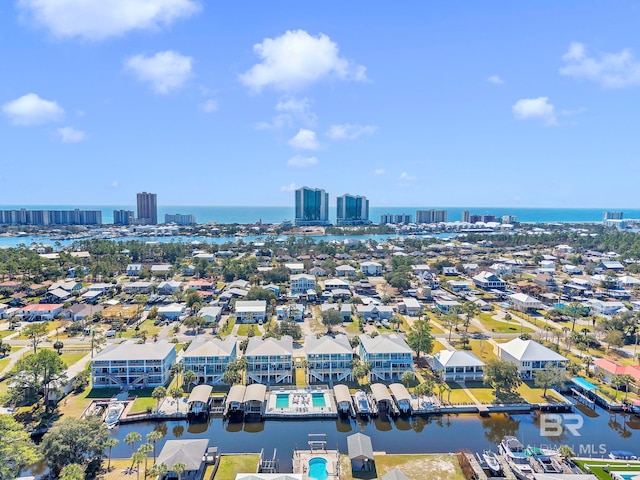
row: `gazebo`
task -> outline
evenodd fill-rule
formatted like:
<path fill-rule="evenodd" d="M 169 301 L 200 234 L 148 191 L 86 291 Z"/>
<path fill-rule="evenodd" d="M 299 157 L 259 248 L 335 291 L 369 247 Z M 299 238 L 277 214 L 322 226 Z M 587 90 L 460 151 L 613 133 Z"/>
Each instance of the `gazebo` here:
<path fill-rule="evenodd" d="M 372 444 L 370 437 L 361 433 L 357 433 L 347 437 L 347 445 L 348 455 L 351 462 L 352 471 L 372 471 L 374 468 L 374 458 Z"/>

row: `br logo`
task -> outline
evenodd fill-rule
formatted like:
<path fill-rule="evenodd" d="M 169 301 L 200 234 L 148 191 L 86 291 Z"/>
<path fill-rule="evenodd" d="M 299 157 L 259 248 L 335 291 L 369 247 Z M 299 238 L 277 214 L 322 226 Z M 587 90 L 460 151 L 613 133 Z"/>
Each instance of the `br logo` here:
<path fill-rule="evenodd" d="M 541 414 L 540 419 L 540 432 L 542 436 L 549 437 L 554 437 L 561 436 L 565 430 L 574 436 L 581 436 L 579 432 L 580 428 L 583 426 L 584 420 L 582 416 L 577 414 L 558 414 L 551 413 L 547 414 Z"/>

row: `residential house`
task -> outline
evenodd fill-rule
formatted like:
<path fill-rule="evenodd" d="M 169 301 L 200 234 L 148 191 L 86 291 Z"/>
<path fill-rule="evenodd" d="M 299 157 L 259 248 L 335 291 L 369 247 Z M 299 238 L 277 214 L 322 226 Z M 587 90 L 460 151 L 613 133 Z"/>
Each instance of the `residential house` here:
<path fill-rule="evenodd" d="M 320 267 L 316 267 L 318 266 L 314 267 L 308 272 L 312 275 L 322 277 L 326 276 L 327 274 L 326 270 Z"/>
<path fill-rule="evenodd" d="M 626 308 L 623 302 L 615 301 L 606 301 L 595 299 L 589 299 L 587 303 L 591 312 L 595 314 L 604 315 L 614 315 L 620 311 Z"/>
<path fill-rule="evenodd" d="M 222 308 L 219 306 L 207 306 L 200 309 L 198 316 L 202 317 L 205 321 L 207 325 L 216 324 L 221 320 L 222 312 Z"/>
<path fill-rule="evenodd" d="M 548 365 L 552 367 L 566 368 L 568 361 L 566 358 L 541 344 L 531 340 L 523 340 L 520 338 L 516 338 L 506 343 L 498 344 L 498 355 L 500 359 L 514 363 L 517 365 L 520 375 L 525 379 L 532 379 L 536 371 L 548 369 Z"/>
<path fill-rule="evenodd" d="M 453 280 L 451 280 L 447 282 L 449 286 L 449 287 L 453 292 L 457 292 L 470 291 L 471 287 L 470 283 L 471 282 L 458 280 L 459 281 Z"/>
<path fill-rule="evenodd" d="M 170 264 L 156 264 L 151 266 L 150 270 L 152 275 L 157 276 L 163 277 L 165 278 L 170 275 L 172 267 Z"/>
<path fill-rule="evenodd" d="M 176 320 L 181 316 L 185 314 L 186 307 L 185 304 L 175 303 L 167 305 L 163 305 L 159 307 L 157 312 L 159 317 L 164 318 L 171 320 Z"/>
<path fill-rule="evenodd" d="M 62 313 L 64 305 L 60 303 L 55 304 L 31 304 L 21 308 L 16 315 L 18 317 L 23 321 L 45 321 L 54 319 L 58 315 Z"/>
<path fill-rule="evenodd" d="M 340 265 L 335 268 L 336 275 L 339 277 L 351 277 L 355 276 L 356 272 L 356 270 L 353 266 L 344 264 L 346 265 Z"/>
<path fill-rule="evenodd" d="M 346 335 L 337 335 L 334 337 L 328 335 L 324 335 L 318 338 L 316 335 L 309 335 L 305 337 L 305 349 L 307 364 L 308 382 L 352 381 L 353 351 Z"/>
<path fill-rule="evenodd" d="M 429 265 L 425 264 L 417 264 L 415 265 L 411 265 L 411 269 L 413 274 L 419 277 L 424 275 L 426 273 L 430 273 L 431 270 Z"/>
<path fill-rule="evenodd" d="M 53 303 L 64 302 L 71 298 L 71 293 L 60 288 L 55 288 L 57 289 L 49 290 L 44 296 L 46 301 Z"/>
<path fill-rule="evenodd" d="M 605 261 L 602 261 L 599 266 L 599 268 L 605 271 L 608 270 L 617 271 L 615 272 L 624 270 L 624 266 L 618 261 L 614 261 L 609 260 Z"/>
<path fill-rule="evenodd" d="M 203 291 L 203 290 L 207 291 L 212 290 L 214 286 L 214 282 L 204 279 L 198 279 L 189 281 L 187 285 L 187 289 L 192 290 Z"/>
<path fill-rule="evenodd" d="M 617 375 L 629 375 L 633 380 L 637 392 L 640 385 L 640 367 L 636 366 L 624 366 L 612 361 L 602 358 L 600 358 L 593 361 L 595 374 L 602 374 L 603 380 L 610 385 L 613 377 Z"/>
<path fill-rule="evenodd" d="M 71 294 L 75 293 L 79 293 L 83 287 L 81 282 L 73 281 L 59 281 L 50 285 L 48 290 L 51 291 L 58 289 L 61 289 Z"/>
<path fill-rule="evenodd" d="M 398 305 L 402 312 L 410 316 L 417 316 L 420 311 L 422 307 L 416 298 L 410 297 L 404 297 L 401 303 Z"/>
<path fill-rule="evenodd" d="M 170 369 L 176 359 L 176 353 L 174 345 L 162 340 L 156 343 L 140 344 L 131 341 L 120 344 L 111 344 L 95 356 L 91 362 L 92 388 L 124 388 L 140 386 L 145 387 L 154 387 L 166 385 L 170 379 L 171 375 Z"/>
<path fill-rule="evenodd" d="M 443 297 L 438 297 L 435 301 L 436 306 L 441 312 L 446 313 L 456 308 L 461 306 L 461 303 L 449 297 L 441 296 Z"/>
<path fill-rule="evenodd" d="M 324 303 L 320 305 L 322 312 L 333 309 L 337 311 L 342 315 L 343 321 L 351 321 L 352 305 L 347 303 L 344 303 L 341 305 L 337 303 Z"/>
<path fill-rule="evenodd" d="M 378 305 L 372 303 L 368 305 L 356 305 L 356 311 L 357 315 L 362 318 L 367 320 L 370 319 L 377 320 L 390 319 L 394 314 L 394 309 L 392 306 L 382 305 Z"/>
<path fill-rule="evenodd" d="M 548 273 L 539 273 L 534 277 L 533 281 L 542 291 L 547 292 L 553 292 L 557 290 L 557 283 L 555 279 L 552 274 Z"/>
<path fill-rule="evenodd" d="M 170 280 L 168 281 L 164 281 L 159 284 L 157 288 L 157 293 L 161 295 L 171 295 L 180 290 L 182 282 L 174 280 Z"/>
<path fill-rule="evenodd" d="M 581 270 L 578 266 L 570 264 L 566 264 L 562 266 L 562 272 L 571 275 L 579 275 L 581 274 Z"/>
<path fill-rule="evenodd" d="M 350 285 L 348 281 L 339 279 L 329 279 L 324 282 L 324 289 L 330 291 L 338 289 L 344 289 L 348 290 Z"/>
<path fill-rule="evenodd" d="M 442 267 L 442 274 L 446 276 L 456 276 L 460 274 L 455 266 L 444 266 L 446 267 Z"/>
<path fill-rule="evenodd" d="M 206 339 L 202 338 L 198 338 L 194 340 L 183 354 L 182 362 L 185 371 L 191 370 L 196 374 L 197 378 L 196 383 L 212 385 L 221 384 L 223 376 L 228 364 L 236 360 L 237 354 L 237 337 L 233 336 L 228 336 L 224 340 L 216 338 Z"/>
<path fill-rule="evenodd" d="M 396 334 L 381 334 L 373 338 L 368 335 L 363 334 L 358 337 L 360 341 L 359 346 L 359 355 L 362 361 L 369 362 L 372 368 L 369 376 L 370 382 L 394 380 L 400 379 L 405 372 L 414 372 L 413 364 L 412 351 L 403 338 Z"/>
<path fill-rule="evenodd" d="M 304 271 L 304 264 L 302 263 L 285 263 L 284 266 L 293 274 L 303 273 Z"/>
<path fill-rule="evenodd" d="M 483 381 L 484 377 L 484 368 L 486 364 L 475 356 L 473 353 L 465 351 L 447 350 L 443 350 L 433 355 L 433 368 L 443 381 Z"/>
<path fill-rule="evenodd" d="M 65 316 L 69 317 L 74 321 L 82 321 L 91 320 L 94 315 L 102 311 L 104 307 L 100 305 L 80 304 L 76 304 L 70 306 L 65 312 Z"/>
<path fill-rule="evenodd" d="M 235 314 L 237 323 L 262 323 L 266 318 L 266 314 L 267 302 L 264 300 L 243 301 L 239 300 L 235 304 Z"/>
<path fill-rule="evenodd" d="M 486 290 L 496 289 L 501 290 L 506 287 L 506 282 L 499 277 L 495 273 L 484 271 L 473 277 L 474 284 L 479 288 Z"/>
<path fill-rule="evenodd" d="M 123 285 L 124 292 L 128 294 L 143 294 L 150 293 L 152 285 L 152 283 L 147 281 L 138 281 L 134 282 L 130 282 Z"/>
<path fill-rule="evenodd" d="M 305 305 L 298 303 L 288 304 L 279 306 L 276 308 L 277 320 L 290 319 L 300 322 L 303 321 L 304 317 Z"/>
<path fill-rule="evenodd" d="M 233 289 L 235 288 L 237 289 L 248 290 L 250 286 L 250 282 L 246 280 L 240 279 L 239 279 L 230 283 L 228 286 L 229 289 Z"/>
<path fill-rule="evenodd" d="M 249 383 L 293 383 L 293 339 L 289 336 L 284 336 L 279 339 L 272 337 L 264 339 L 258 336 L 250 337 L 245 354 L 247 365 L 246 375 Z"/>
<path fill-rule="evenodd" d="M 542 308 L 542 302 L 533 297 L 523 293 L 516 293 L 507 296 L 508 300 L 515 309 L 521 312 L 532 312 Z"/>
<path fill-rule="evenodd" d="M 290 276 L 290 287 L 292 296 L 297 295 L 302 295 L 307 294 L 307 290 L 311 290 L 315 291 L 316 287 L 316 280 L 313 275 L 303 274 L 295 274 Z"/>
<path fill-rule="evenodd" d="M 128 264 L 126 268 L 126 275 L 130 277 L 136 277 L 140 275 L 143 269 L 143 265 L 141 264 Z"/>
<path fill-rule="evenodd" d="M 377 262 L 373 261 L 367 261 L 360 264 L 360 269 L 363 274 L 367 276 L 381 276 L 383 269 L 383 265 Z"/>
<path fill-rule="evenodd" d="M 204 477 L 205 465 L 204 459 L 209 443 L 209 439 L 181 439 L 177 440 L 167 440 L 164 444 L 155 462 L 159 465 L 166 465 L 170 471 L 167 474 L 160 477 L 164 480 L 179 478 L 182 480 L 200 480 Z M 172 467 L 177 464 L 182 464 L 185 470 L 178 476 L 175 472 L 171 471 Z"/>

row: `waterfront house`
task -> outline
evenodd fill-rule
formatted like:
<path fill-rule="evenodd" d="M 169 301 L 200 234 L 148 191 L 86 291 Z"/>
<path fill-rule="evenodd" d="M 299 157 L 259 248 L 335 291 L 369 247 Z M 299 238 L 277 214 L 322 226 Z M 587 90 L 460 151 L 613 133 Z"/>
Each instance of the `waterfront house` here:
<path fill-rule="evenodd" d="M 383 268 L 382 264 L 374 261 L 368 261 L 360 263 L 360 269 L 363 274 L 367 276 L 381 276 Z"/>
<path fill-rule="evenodd" d="M 485 363 L 476 357 L 473 353 L 465 351 L 447 350 L 443 350 L 433 355 L 433 368 L 443 381 L 483 381 Z"/>
<path fill-rule="evenodd" d="M 335 268 L 336 275 L 339 277 L 351 277 L 355 276 L 356 272 L 356 270 L 353 266 L 346 264 L 344 265 L 340 265 Z"/>
<path fill-rule="evenodd" d="M 20 318 L 20 320 L 29 322 L 34 321 L 42 321 L 53 320 L 58 315 L 62 313 L 64 305 L 60 303 L 56 303 L 54 304 L 32 304 L 21 308 L 17 312 L 16 316 Z"/>
<path fill-rule="evenodd" d="M 222 308 L 219 306 L 207 306 L 200 309 L 198 313 L 198 316 L 203 318 L 207 325 L 218 323 L 221 319 L 222 313 Z"/>
<path fill-rule="evenodd" d="M 196 374 L 197 378 L 197 383 L 202 383 L 213 385 L 222 383 L 222 378 L 226 369 L 228 364 L 236 360 L 237 352 L 237 338 L 234 336 L 228 336 L 224 340 L 216 338 L 206 339 L 198 338 L 192 342 L 184 353 L 182 362 L 185 371 L 190 370 Z"/>
<path fill-rule="evenodd" d="M 245 354 L 247 365 L 246 375 L 249 383 L 293 383 L 293 377 L 292 368 L 293 366 L 293 339 L 289 336 L 284 336 L 279 339 L 271 337 L 265 339 L 255 336 L 250 338 L 248 344 Z"/>
<path fill-rule="evenodd" d="M 267 305 L 265 300 L 242 301 L 238 300 L 235 304 L 236 323 L 250 323 L 263 322 L 266 317 L 266 309 Z"/>
<path fill-rule="evenodd" d="M 346 335 L 337 335 L 334 337 L 327 335 L 322 336 L 318 338 L 316 335 L 307 335 L 305 338 L 305 350 L 307 363 L 308 383 L 315 382 L 346 381 L 352 381 L 353 351 Z"/>
<path fill-rule="evenodd" d="M 566 368 L 568 361 L 565 357 L 544 346 L 539 343 L 532 340 L 523 340 L 520 338 L 516 338 L 504 344 L 498 344 L 498 355 L 500 359 L 514 363 L 517 365 L 520 375 L 525 379 L 533 379 L 535 371 L 546 370 L 549 366 L 554 367 Z"/>
<path fill-rule="evenodd" d="M 510 302 L 513 308 L 521 312 L 532 312 L 538 309 L 542 308 L 542 302 L 530 296 L 523 293 L 516 293 L 507 296 L 508 301 Z"/>
<path fill-rule="evenodd" d="M 408 372 L 413 372 L 413 367 L 412 350 L 401 336 L 394 334 L 381 334 L 373 338 L 365 334 L 363 334 L 358 337 L 360 341 L 358 349 L 361 360 L 370 363 L 372 368 L 369 377 L 370 381 L 383 381 L 400 379 L 403 373 Z"/>
<path fill-rule="evenodd" d="M 316 280 L 313 275 L 303 274 L 295 274 L 290 276 L 290 288 L 292 296 L 297 295 L 302 295 L 306 294 L 309 289 L 315 291 L 316 287 Z"/>
<path fill-rule="evenodd" d="M 172 467 L 177 464 L 181 464 L 185 467 L 179 478 L 183 480 L 199 480 L 203 478 L 205 466 L 203 459 L 209 444 L 209 439 L 182 439 L 178 440 L 167 440 L 159 454 L 156 461 L 158 465 L 166 465 L 169 471 L 162 479 L 178 478 L 178 475 L 171 471 Z"/>
<path fill-rule="evenodd" d="M 495 273 L 484 271 L 473 277 L 474 284 L 479 288 L 486 290 L 496 289 L 503 290 L 506 286 L 506 282 L 499 277 Z"/>
<path fill-rule="evenodd" d="M 171 376 L 170 369 L 176 359 L 176 353 L 174 345 L 164 341 L 146 344 L 140 344 L 128 341 L 121 344 L 111 344 L 95 356 L 91 362 L 92 388 L 158 387 L 166 385 Z"/>
<path fill-rule="evenodd" d="M 633 380 L 633 382 L 636 386 L 636 392 L 640 383 L 640 367 L 636 366 L 624 366 L 612 361 L 602 358 L 600 358 L 593 361 L 595 374 L 601 374 L 603 379 L 607 384 L 611 384 L 612 378 L 617 375 L 629 375 Z"/>
<path fill-rule="evenodd" d="M 595 299 L 588 299 L 588 306 L 591 312 L 595 314 L 602 315 L 613 315 L 617 313 L 622 310 L 626 309 L 624 303 L 617 301 L 606 301 Z"/>
<path fill-rule="evenodd" d="M 461 303 L 448 297 L 443 296 L 436 299 L 435 303 L 437 308 L 443 313 L 447 313 L 453 309 L 461 307 Z"/>

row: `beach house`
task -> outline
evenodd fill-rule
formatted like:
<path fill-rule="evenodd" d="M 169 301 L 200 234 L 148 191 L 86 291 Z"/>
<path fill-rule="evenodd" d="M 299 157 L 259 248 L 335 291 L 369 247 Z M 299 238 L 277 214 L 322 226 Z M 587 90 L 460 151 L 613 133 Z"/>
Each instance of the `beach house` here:
<path fill-rule="evenodd" d="M 544 370 L 551 367 L 567 368 L 568 359 L 541 344 L 531 340 L 524 340 L 520 338 L 516 338 L 506 343 L 498 344 L 498 355 L 500 359 L 511 362 L 516 364 L 523 379 L 533 379 L 535 371 Z"/>
<path fill-rule="evenodd" d="M 170 368 L 175 363 L 176 357 L 175 346 L 165 341 L 146 344 L 139 344 L 132 341 L 128 341 L 121 344 L 111 344 L 95 356 L 91 362 L 92 388 L 108 388 L 151 387 L 164 386 L 170 380 Z"/>
<path fill-rule="evenodd" d="M 473 353 L 465 351 L 447 350 L 443 350 L 433 355 L 433 368 L 443 381 L 483 381 L 485 363 L 476 357 Z"/>
<path fill-rule="evenodd" d="M 284 336 L 279 339 L 271 337 L 265 339 L 255 336 L 250 338 L 245 353 L 245 357 L 247 361 L 247 379 L 249 383 L 292 383 L 293 379 L 293 341 L 291 336 Z"/>
<path fill-rule="evenodd" d="M 358 348 L 360 359 L 371 364 L 371 371 L 369 375 L 370 382 L 393 380 L 400 379 L 403 373 L 408 372 L 413 372 L 413 367 L 412 350 L 401 336 L 394 334 L 381 334 L 373 338 L 365 334 L 358 336 L 360 342 Z"/>
<path fill-rule="evenodd" d="M 196 374 L 197 378 L 196 383 L 202 383 L 213 385 L 222 383 L 222 378 L 226 369 L 228 364 L 236 359 L 237 339 L 235 336 L 228 336 L 224 340 L 216 338 L 206 339 L 202 338 L 198 338 L 192 342 L 183 355 L 182 363 L 185 371 L 191 370 Z"/>
<path fill-rule="evenodd" d="M 342 381 L 352 381 L 353 351 L 346 335 L 337 335 L 334 337 L 327 335 L 322 336 L 318 338 L 316 335 L 309 335 L 305 337 L 305 349 L 307 364 L 308 383 L 317 382 Z"/>

